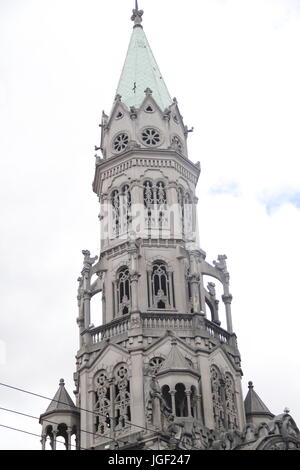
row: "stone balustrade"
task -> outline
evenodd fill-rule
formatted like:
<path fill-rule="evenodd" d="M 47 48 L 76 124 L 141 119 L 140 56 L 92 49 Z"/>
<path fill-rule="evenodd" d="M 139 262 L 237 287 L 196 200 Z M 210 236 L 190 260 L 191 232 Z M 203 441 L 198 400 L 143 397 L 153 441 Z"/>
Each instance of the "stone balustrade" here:
<path fill-rule="evenodd" d="M 91 330 L 90 331 L 91 336 L 92 340 L 92 344 L 96 344 L 103 340 L 108 339 L 115 336 L 118 336 L 125 333 L 129 328 L 130 315 L 126 315 L 111 322 L 107 324 L 102 325 Z"/>
<path fill-rule="evenodd" d="M 141 314 L 141 325 L 144 330 L 153 330 L 162 329 L 180 332 L 181 331 L 192 333 L 194 329 L 193 322 L 193 314 L 186 314 L 171 312 L 172 313 L 162 312 L 148 312 Z M 125 334 L 130 328 L 130 314 L 116 319 L 109 323 L 92 329 L 89 332 L 91 336 L 91 341 L 93 345 L 107 339 Z M 205 319 L 202 328 L 206 336 L 216 339 L 223 343 L 236 347 L 236 342 L 235 335 L 230 334 L 225 330 L 211 321 Z"/>

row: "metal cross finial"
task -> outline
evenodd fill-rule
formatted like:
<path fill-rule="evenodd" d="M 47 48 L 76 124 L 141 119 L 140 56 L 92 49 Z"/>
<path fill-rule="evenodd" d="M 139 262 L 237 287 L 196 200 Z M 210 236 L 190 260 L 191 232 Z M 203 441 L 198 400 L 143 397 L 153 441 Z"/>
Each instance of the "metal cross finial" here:
<path fill-rule="evenodd" d="M 138 25 L 141 26 L 142 20 L 143 10 L 139 10 L 138 5 L 138 0 L 135 0 L 135 9 L 133 9 L 133 13 L 131 18 L 132 22 L 133 20 L 136 27 Z"/>

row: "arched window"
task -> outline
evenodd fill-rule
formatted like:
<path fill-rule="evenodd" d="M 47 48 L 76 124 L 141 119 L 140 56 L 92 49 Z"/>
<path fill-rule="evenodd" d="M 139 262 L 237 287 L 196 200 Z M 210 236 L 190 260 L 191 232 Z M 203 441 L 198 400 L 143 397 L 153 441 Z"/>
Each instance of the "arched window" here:
<path fill-rule="evenodd" d="M 193 230 L 193 208 L 192 201 L 191 197 L 189 193 L 186 193 L 184 197 L 184 207 L 183 226 L 183 230 L 185 238 L 188 238 L 192 236 Z"/>
<path fill-rule="evenodd" d="M 115 289 L 115 296 L 116 300 L 117 312 L 119 315 L 123 315 L 129 313 L 131 297 L 130 275 L 128 266 L 124 266 L 117 271 L 117 277 Z"/>
<path fill-rule="evenodd" d="M 184 191 L 180 186 L 177 191 L 177 195 L 180 214 L 182 230 L 183 237 L 187 238 L 191 236 L 193 232 L 193 208 L 191 195 L 187 191 L 185 194 Z"/>
<path fill-rule="evenodd" d="M 224 414 L 224 401 L 223 397 L 224 393 L 224 385 L 222 379 L 221 373 L 217 367 L 213 365 L 211 368 L 211 389 L 212 393 L 213 409 L 215 425 L 216 429 L 221 431 L 225 429 Z"/>
<path fill-rule="evenodd" d="M 94 382 L 94 425 L 95 433 L 102 435 L 106 434 L 107 425 L 105 421 L 107 414 L 110 416 L 112 415 L 111 404 L 111 394 L 110 385 L 105 371 L 99 371 L 95 377 Z"/>
<path fill-rule="evenodd" d="M 226 426 L 228 430 L 236 429 L 238 426 L 237 412 L 235 394 L 234 380 L 230 373 L 225 373 L 225 406 L 226 422 Z"/>
<path fill-rule="evenodd" d="M 166 404 L 171 411 L 172 409 L 172 402 L 171 398 L 170 389 L 168 385 L 164 385 L 161 390 L 162 394 L 162 396 Z"/>
<path fill-rule="evenodd" d="M 131 419 L 130 400 L 130 385 L 127 366 L 122 364 L 115 368 L 114 375 L 114 384 L 115 404 L 115 431 L 121 431 L 128 427 Z"/>
<path fill-rule="evenodd" d="M 120 201 L 119 194 L 118 190 L 114 190 L 111 195 L 112 216 L 112 236 L 116 238 L 119 234 L 120 226 Z"/>
<path fill-rule="evenodd" d="M 186 388 L 184 384 L 180 383 L 177 383 L 175 387 L 175 404 L 176 416 L 181 417 L 187 417 L 188 415 L 188 408 L 187 403 Z"/>
<path fill-rule="evenodd" d="M 130 190 L 128 185 L 124 185 L 122 188 L 120 196 L 120 234 L 122 233 L 126 233 L 130 230 L 131 222 L 131 195 Z"/>
<path fill-rule="evenodd" d="M 164 309 L 170 306 L 170 293 L 169 278 L 166 265 L 161 261 L 157 261 L 153 266 L 151 279 L 153 300 L 155 308 Z"/>
<path fill-rule="evenodd" d="M 148 229 L 158 229 L 167 228 L 168 221 L 167 206 L 167 196 L 164 182 L 160 181 L 153 183 L 148 180 L 144 182 L 144 196 L 145 218 L 145 224 Z"/>
<path fill-rule="evenodd" d="M 182 234 L 184 237 L 184 193 L 182 188 L 180 186 L 177 191 L 178 203 L 180 215 L 181 223 L 181 228 Z"/>
<path fill-rule="evenodd" d="M 104 370 L 99 371 L 94 378 L 94 433 L 99 437 L 109 435 L 108 427 L 118 434 L 127 429 L 131 420 L 130 399 L 130 385 L 127 364 L 119 364 L 114 369 L 112 375 L 108 379 L 108 373 Z"/>

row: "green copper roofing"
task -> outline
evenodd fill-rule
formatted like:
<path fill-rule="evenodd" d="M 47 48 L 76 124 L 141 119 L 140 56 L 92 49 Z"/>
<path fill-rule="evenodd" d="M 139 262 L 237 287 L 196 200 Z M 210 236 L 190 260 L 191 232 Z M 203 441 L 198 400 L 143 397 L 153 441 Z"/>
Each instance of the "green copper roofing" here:
<path fill-rule="evenodd" d="M 135 25 L 132 34 L 127 54 L 117 90 L 117 94 L 121 95 L 121 101 L 129 107 L 133 106 L 138 108 L 141 104 L 145 97 L 145 90 L 150 87 L 153 97 L 161 109 L 164 110 L 173 102 L 165 84 L 143 29 L 141 25 Z"/>

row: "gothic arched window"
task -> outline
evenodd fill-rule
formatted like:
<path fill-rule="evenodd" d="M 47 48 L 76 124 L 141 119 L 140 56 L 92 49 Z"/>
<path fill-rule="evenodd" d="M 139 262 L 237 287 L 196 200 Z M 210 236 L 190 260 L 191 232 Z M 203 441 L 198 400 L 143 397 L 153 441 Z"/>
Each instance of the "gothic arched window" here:
<path fill-rule="evenodd" d="M 145 218 L 145 224 L 148 229 L 162 229 L 163 227 L 167 227 L 168 218 L 167 213 L 167 195 L 165 187 L 165 183 L 161 181 L 154 183 L 148 180 L 144 182 L 144 196 Z"/>
<path fill-rule="evenodd" d="M 115 368 L 114 375 L 114 383 L 115 405 L 115 431 L 121 431 L 128 427 L 131 419 L 130 400 L 130 385 L 127 366 L 125 364 L 121 364 Z"/>
<path fill-rule="evenodd" d="M 152 290 L 153 300 L 155 308 L 164 309 L 171 305 L 170 304 L 170 295 L 169 276 L 167 270 L 166 264 L 161 261 L 157 261 L 153 266 L 151 278 Z"/>
<path fill-rule="evenodd" d="M 111 391 L 106 372 L 102 370 L 103 371 L 98 372 L 94 380 L 94 415 L 95 419 L 94 424 L 95 433 L 103 435 L 106 431 L 107 426 L 106 425 L 105 420 L 107 413 L 110 417 L 112 415 L 111 404 Z"/>
<path fill-rule="evenodd" d="M 113 237 L 117 237 L 119 235 L 120 225 L 120 201 L 119 194 L 118 190 L 114 190 L 111 195 L 112 216 L 112 233 Z"/>
<path fill-rule="evenodd" d="M 177 191 L 178 202 L 180 214 L 181 221 L 182 235 L 186 237 L 193 232 L 193 208 L 191 195 L 187 192 L 185 192 L 180 186 Z"/>
<path fill-rule="evenodd" d="M 225 404 L 226 422 L 226 426 L 228 430 L 236 429 L 238 426 L 236 403 L 234 381 L 230 373 L 225 373 Z"/>
<path fill-rule="evenodd" d="M 131 223 L 131 195 L 130 190 L 128 185 L 124 185 L 122 188 L 120 196 L 120 233 L 126 233 L 129 231 Z"/>
<path fill-rule="evenodd" d="M 172 402 L 171 398 L 170 389 L 168 385 L 164 385 L 161 390 L 162 394 L 162 396 L 166 404 L 169 408 L 171 411 L 172 409 Z"/>
<path fill-rule="evenodd" d="M 186 193 L 184 197 L 183 218 L 183 233 L 185 237 L 189 237 L 192 234 L 193 230 L 193 210 L 192 199 L 189 193 Z"/>
<path fill-rule="evenodd" d="M 221 431 L 225 429 L 224 410 L 224 401 L 223 397 L 224 393 L 224 385 L 222 379 L 221 373 L 217 367 L 213 365 L 210 370 L 211 374 L 211 389 L 212 393 L 213 409 L 215 425 L 216 429 Z"/>
<path fill-rule="evenodd" d="M 130 280 L 130 275 L 128 266 L 124 266 L 117 271 L 116 289 L 116 295 L 117 311 L 119 315 L 123 315 L 129 313 L 131 295 Z"/>
<path fill-rule="evenodd" d="M 175 387 L 175 406 L 176 416 L 181 417 L 187 417 L 188 415 L 188 409 L 186 392 L 186 388 L 184 384 L 180 383 L 177 383 Z"/>

